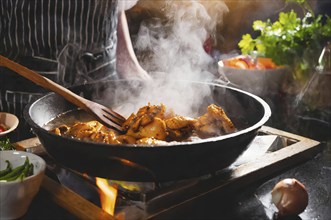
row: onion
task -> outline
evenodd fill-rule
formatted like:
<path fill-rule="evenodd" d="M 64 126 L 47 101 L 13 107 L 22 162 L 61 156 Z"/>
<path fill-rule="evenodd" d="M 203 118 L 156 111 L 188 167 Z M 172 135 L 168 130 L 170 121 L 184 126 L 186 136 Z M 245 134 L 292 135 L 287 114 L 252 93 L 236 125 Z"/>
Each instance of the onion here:
<path fill-rule="evenodd" d="M 292 178 L 288 178 L 282 180 L 275 185 L 272 191 L 272 202 L 274 203 L 277 208 L 279 212 L 278 214 L 281 216 L 290 215 L 297 215 L 303 212 L 307 206 L 308 204 L 308 194 L 304 185 L 297 180 Z"/>

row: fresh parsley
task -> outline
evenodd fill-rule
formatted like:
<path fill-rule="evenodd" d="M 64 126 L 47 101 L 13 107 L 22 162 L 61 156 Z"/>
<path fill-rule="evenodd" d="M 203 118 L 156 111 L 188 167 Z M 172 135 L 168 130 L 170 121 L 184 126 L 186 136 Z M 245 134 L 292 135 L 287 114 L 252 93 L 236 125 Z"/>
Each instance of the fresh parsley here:
<path fill-rule="evenodd" d="M 0 149 L 1 151 L 6 150 L 15 150 L 15 148 L 10 141 L 9 138 L 8 138 L 1 140 L 0 138 Z"/>
<path fill-rule="evenodd" d="M 273 22 L 269 19 L 265 21 L 257 20 L 253 22 L 252 28 L 259 33 L 255 39 L 249 34 L 244 34 L 238 45 L 242 53 L 257 56 L 272 58 L 277 65 L 287 65 L 293 68 L 294 78 L 297 79 L 301 79 L 307 77 L 308 71 L 317 65 L 319 55 L 327 42 L 331 40 L 331 18 L 326 15 L 321 15 L 315 16 L 312 9 L 306 0 L 286 0 L 286 3 L 295 3 L 299 5 L 303 11 L 303 16 L 301 19 L 296 12 L 292 10 L 288 12 L 280 12 L 277 20 Z"/>

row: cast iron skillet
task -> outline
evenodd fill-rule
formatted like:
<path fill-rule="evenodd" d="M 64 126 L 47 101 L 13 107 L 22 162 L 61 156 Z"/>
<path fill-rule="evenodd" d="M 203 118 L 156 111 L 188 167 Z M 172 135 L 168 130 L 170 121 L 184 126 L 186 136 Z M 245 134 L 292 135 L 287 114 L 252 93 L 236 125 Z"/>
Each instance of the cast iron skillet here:
<path fill-rule="evenodd" d="M 238 132 L 213 138 L 204 139 L 192 142 L 182 142 L 167 146 L 114 145 L 86 142 L 58 136 L 46 130 L 43 126 L 56 116 L 76 108 L 61 97 L 53 93 L 48 94 L 27 106 L 24 111 L 24 117 L 40 140 L 49 155 L 57 162 L 76 171 L 108 179 L 140 182 L 151 181 L 168 181 L 192 178 L 212 173 L 227 167 L 237 159 L 246 149 L 249 144 L 257 134 L 259 128 L 266 123 L 272 113 L 268 104 L 258 97 L 247 92 L 229 87 L 211 83 L 199 82 L 177 81 L 176 88 L 190 86 L 192 90 L 184 89 L 179 92 L 181 97 L 187 97 L 192 95 L 192 91 L 196 91 L 200 94 L 205 94 L 200 104 L 199 99 L 193 109 L 200 114 L 212 103 L 222 106 L 237 128 Z M 109 97 L 106 104 L 112 107 L 121 103 L 134 102 L 135 97 L 153 97 L 153 92 L 144 90 L 145 84 L 139 81 L 119 80 L 99 83 L 93 83 L 71 88 L 75 93 L 98 102 L 100 97 Z M 184 101 L 180 99 L 181 104 L 186 105 Z M 147 104 L 151 100 L 145 100 Z"/>

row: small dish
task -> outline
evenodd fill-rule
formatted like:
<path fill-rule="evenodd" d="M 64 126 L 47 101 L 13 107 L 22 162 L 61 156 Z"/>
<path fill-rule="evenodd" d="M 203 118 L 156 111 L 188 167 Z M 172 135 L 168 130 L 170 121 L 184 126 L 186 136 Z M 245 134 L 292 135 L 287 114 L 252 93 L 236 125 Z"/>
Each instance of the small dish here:
<path fill-rule="evenodd" d="M 237 68 L 228 65 L 229 62 L 234 59 L 238 59 L 247 60 L 252 59 L 241 55 L 239 56 L 227 59 L 221 60 L 218 63 L 218 71 L 220 75 L 219 81 L 223 82 L 228 83 L 234 87 L 241 89 L 262 97 L 266 97 L 279 94 L 285 90 L 286 84 L 290 79 L 290 69 L 287 67 L 267 68 L 263 69 L 254 69 L 250 68 L 244 69 L 239 67 Z"/>
<path fill-rule="evenodd" d="M 4 132 L 1 128 L 0 133 L 0 137 L 6 135 L 10 133 L 16 129 L 19 123 L 19 119 L 13 114 L 4 112 L 0 112 L 0 126 L 3 127 L 4 125 L 5 129 Z"/>
<path fill-rule="evenodd" d="M 33 199 L 38 192 L 41 185 L 42 180 L 44 176 L 46 165 L 45 161 L 40 157 L 34 154 L 22 151 L 8 150 L 4 151 L 0 151 L 0 170 L 5 170 L 7 166 L 6 159 L 10 162 L 13 168 L 15 168 L 25 163 L 26 157 L 28 157 L 30 163 L 34 165 L 33 175 L 27 177 L 22 180 L 19 179 L 14 181 L 0 181 L 0 211 L 0 219 L 17 219 L 23 216 L 27 211 Z"/>

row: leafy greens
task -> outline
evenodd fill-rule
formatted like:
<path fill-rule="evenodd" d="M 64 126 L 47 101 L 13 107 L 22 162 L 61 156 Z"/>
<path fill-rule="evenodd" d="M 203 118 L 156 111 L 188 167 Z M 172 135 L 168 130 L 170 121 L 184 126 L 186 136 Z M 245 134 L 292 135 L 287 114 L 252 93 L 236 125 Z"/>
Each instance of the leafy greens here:
<path fill-rule="evenodd" d="M 7 139 L 0 140 L 0 151 L 7 150 L 15 150 L 15 148 L 10 141 L 9 138 L 5 138 Z"/>
<path fill-rule="evenodd" d="M 242 54 L 254 55 L 271 58 L 278 65 L 288 65 L 294 69 L 295 78 L 299 79 L 306 74 L 306 71 L 316 66 L 319 54 L 322 50 L 328 40 L 331 40 L 331 18 L 326 15 L 321 15 L 315 16 L 312 9 L 306 0 L 286 0 L 286 3 L 295 2 L 302 8 L 304 15 L 301 19 L 296 12 L 292 10 L 288 12 L 280 12 L 277 20 L 273 22 L 269 19 L 265 21 L 258 20 L 254 21 L 252 26 L 254 31 L 257 31 L 261 34 L 254 38 L 249 34 L 244 34 L 238 45 L 241 50 Z"/>

